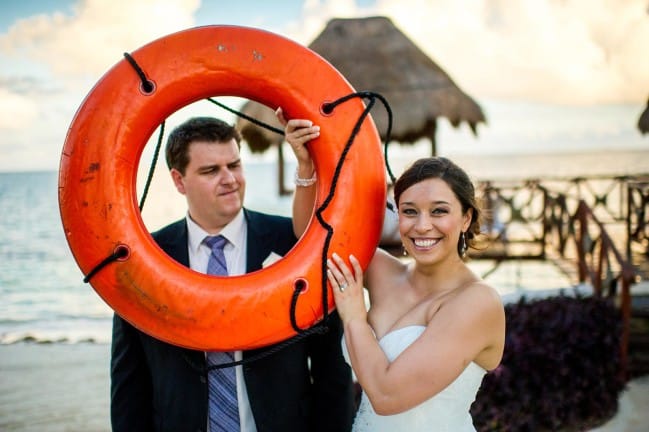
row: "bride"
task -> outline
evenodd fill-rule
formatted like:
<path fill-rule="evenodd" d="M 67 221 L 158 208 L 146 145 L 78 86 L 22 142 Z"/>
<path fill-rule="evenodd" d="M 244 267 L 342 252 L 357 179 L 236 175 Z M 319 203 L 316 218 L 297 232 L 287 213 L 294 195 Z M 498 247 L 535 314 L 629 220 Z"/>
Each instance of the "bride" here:
<path fill-rule="evenodd" d="M 418 160 L 401 175 L 394 185 L 394 198 L 397 205 L 399 232 L 404 250 L 412 259 L 400 260 L 378 248 L 364 273 L 355 256 L 341 257 L 334 252 L 328 262 L 328 279 L 333 289 L 337 310 L 344 324 L 344 341 L 352 367 L 363 390 L 363 395 L 354 423 L 354 432 L 405 431 L 475 431 L 469 410 L 485 374 L 499 365 L 504 350 L 505 328 L 504 309 L 498 293 L 472 272 L 463 260 L 467 248 L 479 232 L 479 211 L 470 179 L 462 169 L 446 158 L 433 157 Z M 314 165 L 304 144 L 319 136 L 319 127 L 308 120 L 293 119 L 287 122 L 279 108 L 276 115 L 285 126 L 286 138 L 299 161 L 293 207 L 294 229 L 298 238 L 305 231 L 315 202 Z M 368 290 L 371 307 L 366 311 L 363 291 L 364 285 Z"/>

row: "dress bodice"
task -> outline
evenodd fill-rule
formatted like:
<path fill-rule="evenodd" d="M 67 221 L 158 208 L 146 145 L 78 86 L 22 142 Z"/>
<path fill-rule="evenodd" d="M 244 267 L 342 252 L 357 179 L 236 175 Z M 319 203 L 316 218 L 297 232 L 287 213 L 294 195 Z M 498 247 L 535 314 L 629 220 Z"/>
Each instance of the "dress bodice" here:
<path fill-rule="evenodd" d="M 353 432 L 379 432 L 396 431 L 421 432 L 425 431 L 446 432 L 475 432 L 469 409 L 474 400 L 485 373 L 484 369 L 472 362 L 465 369 L 448 387 L 430 399 L 407 411 L 396 415 L 382 416 L 375 413 L 368 398 L 363 394 L 357 415 L 354 421 Z M 425 326 L 406 326 L 405 327 L 388 333 L 379 340 L 380 345 L 390 362 L 394 361 L 399 355 L 423 333 Z"/>

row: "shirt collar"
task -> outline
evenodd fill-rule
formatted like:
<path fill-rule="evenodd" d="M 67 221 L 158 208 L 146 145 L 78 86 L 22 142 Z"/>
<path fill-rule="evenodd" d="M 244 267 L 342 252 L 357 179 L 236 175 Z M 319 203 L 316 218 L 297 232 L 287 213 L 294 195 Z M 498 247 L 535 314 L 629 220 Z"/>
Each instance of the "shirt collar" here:
<path fill-rule="evenodd" d="M 223 236 L 236 248 L 242 247 L 244 239 L 244 233 L 245 219 L 243 209 L 241 209 L 237 214 L 218 234 Z M 210 235 L 195 222 L 187 212 L 186 218 L 188 233 L 188 246 L 192 251 L 197 252 L 206 236 Z"/>

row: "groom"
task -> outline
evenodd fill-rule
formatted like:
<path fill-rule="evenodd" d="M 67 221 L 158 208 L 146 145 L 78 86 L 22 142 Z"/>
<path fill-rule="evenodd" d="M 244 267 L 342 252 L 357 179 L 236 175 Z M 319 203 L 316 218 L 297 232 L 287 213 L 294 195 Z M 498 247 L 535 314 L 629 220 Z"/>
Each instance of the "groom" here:
<path fill-rule="evenodd" d="M 350 430 L 354 411 L 351 372 L 341 353 L 342 327 L 335 312 L 331 318 L 328 334 L 310 336 L 259 360 L 229 370 L 236 386 L 226 396 L 216 396 L 212 384 L 227 380 L 204 370 L 211 353 L 186 349 L 160 341 L 136 329 L 118 315 L 114 315 L 111 366 L 111 423 L 114 431 L 210 431 L 223 430 L 297 432 Z M 180 263 L 205 274 L 211 252 L 205 237 L 220 235 L 226 239 L 222 251 L 229 276 L 260 270 L 269 255 L 285 255 L 296 243 L 290 219 L 256 212 L 243 208 L 245 181 L 240 154 L 240 135 L 235 128 L 216 118 L 199 117 L 190 119 L 175 129 L 168 138 L 166 156 L 172 179 L 178 191 L 186 197 L 188 208 L 187 216 L 153 234 L 154 239 L 167 254 Z M 270 347 L 234 353 L 234 360 L 246 359 L 274 348 Z M 226 404 L 225 399 L 233 400 L 232 421 L 227 427 L 221 412 Z"/>

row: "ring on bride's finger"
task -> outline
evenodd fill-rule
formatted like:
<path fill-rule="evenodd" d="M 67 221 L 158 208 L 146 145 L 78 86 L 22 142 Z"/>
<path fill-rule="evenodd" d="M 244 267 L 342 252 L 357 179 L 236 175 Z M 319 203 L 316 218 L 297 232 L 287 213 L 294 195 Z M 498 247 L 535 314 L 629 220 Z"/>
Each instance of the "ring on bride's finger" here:
<path fill-rule="evenodd" d="M 340 292 L 345 292 L 343 291 L 347 288 L 348 284 L 345 282 L 341 284 L 340 283 L 339 288 Z"/>

